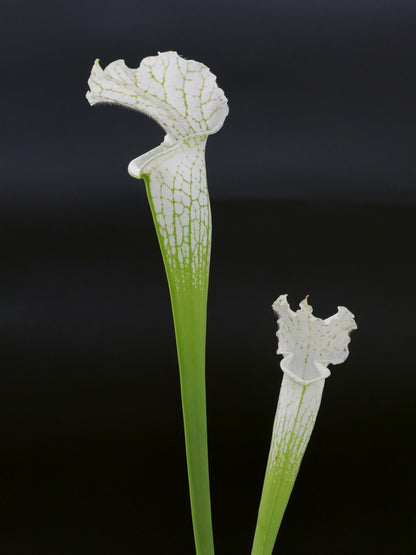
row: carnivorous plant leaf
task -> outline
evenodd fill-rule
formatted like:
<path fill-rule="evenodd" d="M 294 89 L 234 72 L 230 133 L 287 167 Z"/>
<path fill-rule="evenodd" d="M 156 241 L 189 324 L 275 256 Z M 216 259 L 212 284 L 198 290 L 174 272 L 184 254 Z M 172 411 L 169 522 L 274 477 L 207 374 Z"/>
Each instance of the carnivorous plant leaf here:
<path fill-rule="evenodd" d="M 321 400 L 325 380 L 330 374 L 327 364 L 341 364 L 348 356 L 349 333 L 357 327 L 352 313 L 344 307 L 339 307 L 336 314 L 324 320 L 314 317 L 306 299 L 300 303 L 300 310 L 293 312 L 288 304 L 286 295 L 282 295 L 273 303 L 273 308 L 278 315 L 279 328 L 277 335 L 279 344 L 277 353 L 284 356 L 280 364 L 283 371 L 283 376 L 273 430 L 252 551 L 252 555 L 271 555 L 278 531 L 308 443 L 315 423 Z"/>
<path fill-rule="evenodd" d="M 211 520 L 206 419 L 205 362 L 206 313 L 211 243 L 211 216 L 205 165 L 205 147 L 208 136 L 221 128 L 228 113 L 227 99 L 216 83 L 216 78 L 204 64 L 191 60 L 186 60 L 174 52 L 164 52 L 144 59 L 137 70 L 128 68 L 122 60 L 117 60 L 102 70 L 97 59 L 92 69 L 87 96 L 89 103 L 108 102 L 119 104 L 143 112 L 156 120 L 167 134 L 162 144 L 130 162 L 128 169 L 131 176 L 144 180 L 169 283 L 178 354 L 191 504 L 196 550 L 199 555 L 212 555 L 214 551 Z"/>

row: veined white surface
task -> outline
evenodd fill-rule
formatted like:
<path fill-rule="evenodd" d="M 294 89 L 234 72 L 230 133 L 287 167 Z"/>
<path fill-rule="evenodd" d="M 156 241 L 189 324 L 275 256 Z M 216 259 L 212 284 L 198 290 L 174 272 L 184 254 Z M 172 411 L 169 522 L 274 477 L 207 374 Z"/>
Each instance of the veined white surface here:
<path fill-rule="evenodd" d="M 321 401 L 324 385 L 324 379 L 319 379 L 306 385 L 301 384 L 291 378 L 288 374 L 284 374 L 282 381 L 274 424 L 270 449 L 269 462 L 270 466 L 277 467 L 281 470 L 285 469 L 286 473 L 296 475 L 297 471 L 313 430 Z"/>
<path fill-rule="evenodd" d="M 345 361 L 348 356 L 348 345 L 350 341 L 349 333 L 357 327 L 352 313 L 345 307 L 339 307 L 336 314 L 324 320 L 315 317 L 312 313 L 312 308 L 307 301 L 307 296 L 300 304 L 300 309 L 295 312 L 292 311 L 287 301 L 287 295 L 281 295 L 273 304 L 273 308 L 278 315 L 278 323 L 279 327 L 277 335 L 279 341 L 277 354 L 282 354 L 284 358 L 281 363 L 282 370 L 296 380 L 305 385 L 315 380 L 328 377 L 331 372 L 327 369 L 328 364 L 339 364 Z"/>
<path fill-rule="evenodd" d="M 278 321 L 279 327 L 277 334 L 279 343 L 277 353 L 284 355 L 280 365 L 284 373 L 280 391 L 273 431 L 269 460 L 269 466 L 276 466 L 285 472 L 295 476 L 313 429 L 320 404 L 324 386 L 324 381 L 330 374 L 327 364 L 341 364 L 348 356 L 349 333 L 357 327 L 352 313 L 344 307 L 339 307 L 336 314 L 324 320 L 315 317 L 312 313 L 312 308 L 308 303 L 306 297 L 300 304 L 300 309 L 293 313 L 287 301 L 287 295 L 282 295 L 274 302 L 273 307 L 279 317 Z"/>
<path fill-rule="evenodd" d="M 166 158 L 154 167 L 150 174 L 150 194 L 154 209 L 154 213 L 165 248 L 166 255 L 170 266 L 173 270 L 174 278 L 177 283 L 185 282 L 191 271 L 193 285 L 202 286 L 207 280 L 211 238 L 211 217 L 204 158 L 206 138 L 194 138 L 189 140 L 187 146 L 176 150 L 173 155 Z"/>
<path fill-rule="evenodd" d="M 228 113 L 227 100 L 222 90 L 217 86 L 215 77 L 204 64 L 191 60 L 185 60 L 175 52 L 169 51 L 145 58 L 137 69 L 128 68 L 123 60 L 117 60 L 102 69 L 97 59 L 94 65 L 88 82 L 90 89 L 86 97 L 91 105 L 101 102 L 111 102 L 141 111 L 155 119 L 163 128 L 173 141 L 182 140 L 188 137 L 213 134 L 221 128 Z"/>
<path fill-rule="evenodd" d="M 166 52 L 144 59 L 138 69 L 129 69 L 122 60 L 118 60 L 103 69 L 96 60 L 89 81 L 90 90 L 86 96 L 91 105 L 100 102 L 111 102 L 141 111 L 152 117 L 163 127 L 167 134 L 162 144 L 130 162 L 128 170 L 132 177 L 148 179 L 150 198 L 156 223 L 172 276 L 178 285 L 191 277 L 192 283 L 197 287 L 207 282 L 211 239 L 211 219 L 205 167 L 205 148 L 207 137 L 220 129 L 228 113 L 228 103 L 223 91 L 216 85 L 216 78 L 203 63 L 182 59 L 176 52 Z"/>

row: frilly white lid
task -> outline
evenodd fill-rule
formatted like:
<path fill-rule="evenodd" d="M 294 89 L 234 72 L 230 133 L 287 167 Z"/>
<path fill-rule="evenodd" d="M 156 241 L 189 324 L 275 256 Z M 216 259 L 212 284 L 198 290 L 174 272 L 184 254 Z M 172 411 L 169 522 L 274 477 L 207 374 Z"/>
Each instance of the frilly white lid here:
<path fill-rule="evenodd" d="M 347 308 L 340 306 L 336 314 L 324 320 L 315 317 L 312 313 L 312 308 L 307 301 L 307 296 L 300 304 L 300 309 L 295 312 L 291 310 L 287 300 L 287 295 L 281 295 L 273 304 L 273 309 L 278 315 L 278 347 L 277 354 L 281 354 L 284 358 L 281 362 L 281 367 L 284 372 L 300 383 L 307 384 L 329 376 L 328 364 L 339 364 L 345 361 L 349 354 L 348 347 L 350 340 L 349 333 L 357 327 L 353 315 Z"/>

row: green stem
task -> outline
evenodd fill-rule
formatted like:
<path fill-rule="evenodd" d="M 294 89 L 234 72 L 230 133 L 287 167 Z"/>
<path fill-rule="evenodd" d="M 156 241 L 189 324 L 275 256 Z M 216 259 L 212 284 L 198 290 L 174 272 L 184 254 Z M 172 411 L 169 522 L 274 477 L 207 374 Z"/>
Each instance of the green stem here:
<path fill-rule="evenodd" d="M 280 462 L 279 466 L 274 465 L 274 457 L 271 450 L 269 454 L 255 533 L 251 555 L 271 555 L 273 550 L 276 539 L 299 469 L 301 462 L 301 456 L 293 465 L 293 444 L 298 440 L 290 433 L 287 445 L 285 449 L 280 455 Z M 296 430 L 299 408 L 293 425 Z"/>
<path fill-rule="evenodd" d="M 324 385 L 324 379 L 309 382 L 293 379 L 284 373 L 273 429 L 272 438 L 268 459 L 251 555 L 271 555 L 286 508 L 299 471 L 300 465 L 312 432 L 318 411 Z"/>
<path fill-rule="evenodd" d="M 143 175 L 149 202 L 163 258 L 169 286 L 175 330 L 179 367 L 188 477 L 195 546 L 197 555 L 214 555 L 214 546 L 211 515 L 208 456 L 205 373 L 206 320 L 209 268 L 209 247 L 203 262 L 198 265 L 198 280 L 191 259 L 188 266 L 179 268 L 177 258 L 173 264 L 169 256 L 157 218 L 155 208 L 150 189 L 150 175 Z M 210 227 L 206 230 L 208 245 L 210 242 Z"/>
<path fill-rule="evenodd" d="M 205 382 L 205 341 L 206 319 L 206 302 L 201 303 L 200 292 L 189 292 L 184 296 L 178 294 L 172 295 L 172 304 L 175 326 L 180 375 L 181 391 L 188 475 L 192 517 L 196 550 L 198 555 L 214 555 L 214 549 L 211 514 L 208 457 Z"/>

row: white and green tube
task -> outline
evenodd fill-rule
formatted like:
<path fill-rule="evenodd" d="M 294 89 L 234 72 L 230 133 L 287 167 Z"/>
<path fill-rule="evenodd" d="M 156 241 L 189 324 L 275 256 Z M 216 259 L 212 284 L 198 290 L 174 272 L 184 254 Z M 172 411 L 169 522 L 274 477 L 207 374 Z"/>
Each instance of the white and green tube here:
<path fill-rule="evenodd" d="M 206 315 L 211 243 L 211 217 L 205 165 L 205 147 L 208 136 L 221 128 L 228 113 L 227 99 L 216 83 L 216 78 L 205 65 L 195 61 L 182 59 L 176 52 L 165 52 L 143 59 L 138 69 L 129 69 L 122 59 L 112 63 L 103 70 L 97 60 L 92 70 L 87 97 L 90 103 L 107 102 L 120 104 L 143 112 L 155 119 L 167 133 L 161 145 L 130 162 L 128 169 L 131 176 L 144 180 L 169 284 L 176 337 L 179 365 L 190 496 L 196 550 L 198 555 L 213 555 L 214 549 L 211 519 L 207 438 L 205 379 L 205 357 Z"/>
<path fill-rule="evenodd" d="M 330 374 L 327 364 L 341 364 L 348 356 L 349 333 L 356 328 L 353 314 L 344 307 L 338 307 L 338 312 L 333 316 L 324 320 L 314 317 L 306 299 L 300 303 L 300 310 L 293 312 L 288 304 L 286 295 L 281 295 L 272 306 L 278 315 L 279 329 L 277 333 L 279 344 L 277 353 L 283 355 L 281 365 L 283 376 L 273 430 L 252 550 L 252 555 L 271 555 L 282 519 L 298 473 L 301 462 L 311 435 L 319 409 L 325 381 Z"/>

